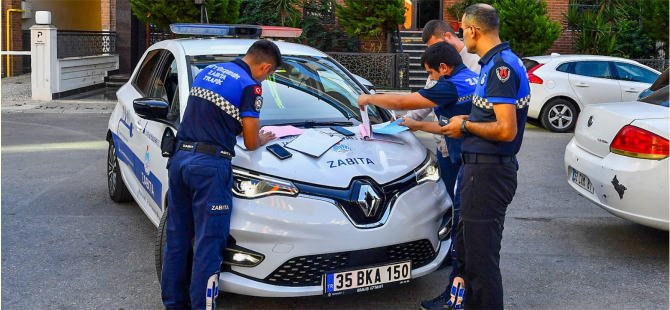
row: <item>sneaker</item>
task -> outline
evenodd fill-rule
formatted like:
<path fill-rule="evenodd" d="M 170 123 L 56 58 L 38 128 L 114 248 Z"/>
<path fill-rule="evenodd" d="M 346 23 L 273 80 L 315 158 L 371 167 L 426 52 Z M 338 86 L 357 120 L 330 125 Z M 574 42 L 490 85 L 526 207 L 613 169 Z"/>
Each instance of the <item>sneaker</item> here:
<path fill-rule="evenodd" d="M 444 294 L 441 294 L 435 298 L 434 299 L 421 302 L 421 309 L 424 310 L 436 310 L 449 309 L 448 303 L 449 299 L 444 296 Z"/>

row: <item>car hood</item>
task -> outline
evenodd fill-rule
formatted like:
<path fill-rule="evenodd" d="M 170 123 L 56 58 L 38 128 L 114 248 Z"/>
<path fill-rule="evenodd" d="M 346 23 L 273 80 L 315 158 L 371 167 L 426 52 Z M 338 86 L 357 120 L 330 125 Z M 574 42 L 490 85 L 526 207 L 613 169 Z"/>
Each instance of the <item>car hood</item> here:
<path fill-rule="evenodd" d="M 397 135 L 405 144 L 376 141 L 365 141 L 358 135 L 345 138 L 317 159 L 294 150 L 288 149 L 293 155 L 289 158 L 284 160 L 279 159 L 262 147 L 254 151 L 247 151 L 238 146 L 235 148 L 236 154 L 233 160 L 233 166 L 284 179 L 321 185 L 344 188 L 348 187 L 352 178 L 359 176 L 369 176 L 379 184 L 383 184 L 393 181 L 414 170 L 426 159 L 427 150 L 411 132 L 403 132 Z M 295 136 L 282 138 L 269 142 L 267 145 L 277 143 L 284 146 L 296 137 Z"/>

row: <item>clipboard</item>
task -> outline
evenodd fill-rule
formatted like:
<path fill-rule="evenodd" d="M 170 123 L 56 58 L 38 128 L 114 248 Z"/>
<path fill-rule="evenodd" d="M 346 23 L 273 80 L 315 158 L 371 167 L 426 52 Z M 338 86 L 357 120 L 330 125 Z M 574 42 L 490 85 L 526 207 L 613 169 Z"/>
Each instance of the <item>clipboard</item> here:
<path fill-rule="evenodd" d="M 333 135 L 321 132 L 314 129 L 308 129 L 304 133 L 287 144 L 286 147 L 313 157 L 318 158 L 327 151 L 334 145 L 342 140 L 344 137 L 337 135 Z"/>

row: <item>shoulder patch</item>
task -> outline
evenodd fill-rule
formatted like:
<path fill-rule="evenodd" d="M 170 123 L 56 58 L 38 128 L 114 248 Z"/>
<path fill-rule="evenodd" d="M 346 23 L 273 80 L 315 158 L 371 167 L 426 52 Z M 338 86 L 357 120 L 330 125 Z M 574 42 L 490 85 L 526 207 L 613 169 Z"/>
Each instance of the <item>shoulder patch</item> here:
<path fill-rule="evenodd" d="M 510 70 L 508 67 L 504 66 L 500 66 L 496 68 L 496 73 L 499 80 L 503 83 L 505 83 L 509 78 L 510 73 L 509 70 Z"/>
<path fill-rule="evenodd" d="M 484 85 L 486 81 L 487 75 L 487 73 L 484 73 L 482 76 L 481 80 L 480 81 L 480 85 Z"/>
<path fill-rule="evenodd" d="M 261 109 L 263 105 L 263 100 L 262 96 L 257 96 L 254 103 L 254 108 L 256 112 L 260 112 Z"/>
<path fill-rule="evenodd" d="M 434 87 L 436 84 L 437 86 L 438 81 L 430 80 L 428 81 L 427 82 L 424 88 L 425 89 L 430 89 Z"/>
<path fill-rule="evenodd" d="M 262 88 L 258 86 L 254 86 L 254 93 L 257 95 L 262 95 Z"/>

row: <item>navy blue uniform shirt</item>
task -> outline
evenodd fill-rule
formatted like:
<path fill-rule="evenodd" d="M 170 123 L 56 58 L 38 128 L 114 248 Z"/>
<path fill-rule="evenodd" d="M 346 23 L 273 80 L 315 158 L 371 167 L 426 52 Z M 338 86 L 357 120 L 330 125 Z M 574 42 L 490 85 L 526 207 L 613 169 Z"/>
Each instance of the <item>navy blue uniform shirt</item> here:
<path fill-rule="evenodd" d="M 463 64 L 455 67 L 449 75 L 442 76 L 437 82 L 418 91 L 418 93 L 438 106 L 433 109 L 438 118 L 442 116 L 449 118 L 458 115 L 467 115 L 471 113 L 472 105 L 472 100 L 478 80 L 478 75 L 469 69 Z M 460 163 L 461 145 L 464 138 L 456 139 L 445 137 L 450 158 L 455 163 Z"/>
<path fill-rule="evenodd" d="M 473 107 L 468 120 L 476 123 L 495 122 L 496 118 L 493 108 L 493 104 L 512 104 L 516 106 L 516 114 L 518 131 L 514 140 L 510 142 L 493 141 L 487 140 L 473 134 L 466 137 L 462 146 L 462 153 L 487 154 L 506 156 L 517 154 L 521 146 L 530 99 L 530 89 L 527 72 L 523 63 L 510 49 L 508 42 L 504 42 L 491 49 L 479 60 L 482 66 L 478 83 L 476 87 L 473 102 Z"/>
<path fill-rule="evenodd" d="M 194 79 L 182 121 L 176 138 L 181 141 L 202 142 L 217 145 L 234 155 L 234 147 L 236 143 L 236 136 L 242 133 L 241 117 L 252 117 L 259 118 L 263 101 L 261 84 L 253 78 L 249 66 L 239 58 L 227 63 L 212 64 L 203 69 Z"/>

